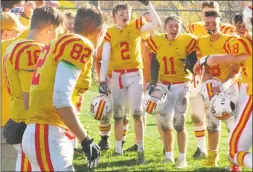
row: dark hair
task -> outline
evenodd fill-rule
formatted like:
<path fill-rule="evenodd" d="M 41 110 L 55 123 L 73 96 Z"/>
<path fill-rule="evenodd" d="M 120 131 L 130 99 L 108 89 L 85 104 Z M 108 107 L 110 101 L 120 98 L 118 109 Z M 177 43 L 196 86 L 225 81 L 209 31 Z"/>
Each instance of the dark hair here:
<path fill-rule="evenodd" d="M 70 18 L 75 18 L 75 13 L 71 11 L 65 11 L 64 13 L 65 17 Z"/>
<path fill-rule="evenodd" d="M 239 24 L 243 23 L 243 14 L 241 13 L 237 14 L 236 14 L 234 18 L 234 23 L 235 25 L 239 23 Z"/>
<path fill-rule="evenodd" d="M 209 10 L 211 11 L 206 11 L 205 13 L 205 17 L 212 17 L 210 16 L 215 17 L 220 17 L 220 15 L 218 11 L 214 10 Z"/>
<path fill-rule="evenodd" d="M 22 2 L 22 0 L 8 1 L 10 0 L 2 0 L 1 3 L 1 7 L 4 12 L 6 8 L 12 9 L 13 7 L 14 9 L 14 5 L 18 3 Z"/>
<path fill-rule="evenodd" d="M 219 8 L 219 6 L 218 2 L 212 1 L 204 1 L 201 3 L 202 9 L 206 7 L 213 8 Z"/>
<path fill-rule="evenodd" d="M 78 9 L 78 10 L 75 17 L 74 26 L 74 32 L 78 34 L 88 35 L 89 34 L 95 32 L 100 28 L 101 28 L 104 22 L 103 16 L 101 11 L 93 5 L 88 5 L 88 6 Z"/>
<path fill-rule="evenodd" d="M 57 27 L 64 22 L 64 18 L 61 12 L 54 8 L 47 6 L 43 6 L 45 7 L 37 8 L 33 11 L 33 16 L 32 14 L 31 20 L 30 29 L 38 28 L 42 28 L 47 24 L 52 24 Z"/>
<path fill-rule="evenodd" d="M 176 20 L 180 22 L 181 24 L 182 22 L 182 21 L 178 16 L 174 15 L 169 15 L 164 21 L 165 26 L 170 20 Z"/>
<path fill-rule="evenodd" d="M 112 14 L 114 17 L 119 10 L 123 10 L 127 9 L 131 10 L 131 7 L 126 3 L 121 3 L 113 7 L 112 12 Z"/>

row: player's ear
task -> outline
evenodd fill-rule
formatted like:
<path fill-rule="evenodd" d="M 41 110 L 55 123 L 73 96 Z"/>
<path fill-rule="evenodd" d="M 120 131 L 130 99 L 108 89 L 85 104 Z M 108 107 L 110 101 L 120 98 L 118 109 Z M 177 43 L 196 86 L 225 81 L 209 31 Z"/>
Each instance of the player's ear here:
<path fill-rule="evenodd" d="M 48 27 L 48 33 L 49 33 L 53 32 L 54 28 L 54 25 L 52 24 L 51 23 Z"/>

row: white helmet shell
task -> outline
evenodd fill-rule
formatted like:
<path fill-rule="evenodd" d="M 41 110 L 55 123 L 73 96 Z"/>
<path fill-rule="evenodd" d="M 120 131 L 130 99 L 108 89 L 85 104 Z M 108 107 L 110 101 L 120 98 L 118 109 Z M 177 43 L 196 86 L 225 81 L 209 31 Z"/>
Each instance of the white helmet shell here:
<path fill-rule="evenodd" d="M 95 97 L 94 97 L 90 104 L 90 111 L 93 118 L 97 120 L 105 119 L 111 114 L 112 110 L 112 103 L 110 99 L 107 95 L 101 94 Z"/>
<path fill-rule="evenodd" d="M 247 29 L 251 30 L 252 28 L 252 21 L 251 23 L 252 17 L 252 5 L 249 5 L 245 7 L 243 11 L 243 21 L 245 25 L 247 28 Z"/>
<path fill-rule="evenodd" d="M 150 95 L 149 92 L 149 88 L 146 92 L 144 96 L 143 103 L 143 107 L 146 112 L 153 115 L 161 113 L 164 109 L 166 100 L 167 100 L 167 97 L 170 93 L 168 89 L 165 85 L 158 83 L 154 89 L 154 90 Z"/>

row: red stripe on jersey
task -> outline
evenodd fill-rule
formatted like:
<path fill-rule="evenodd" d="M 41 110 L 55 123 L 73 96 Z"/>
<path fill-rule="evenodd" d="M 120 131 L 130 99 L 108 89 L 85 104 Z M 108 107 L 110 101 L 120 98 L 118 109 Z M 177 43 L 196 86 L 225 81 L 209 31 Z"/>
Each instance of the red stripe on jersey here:
<path fill-rule="evenodd" d="M 224 44 L 223 47 L 223 48 L 226 52 L 226 46 L 229 41 L 233 38 L 236 38 L 234 36 L 230 36 Z"/>
<path fill-rule="evenodd" d="M 58 45 L 66 38 L 73 36 L 74 35 L 68 35 L 64 36 L 57 41 L 55 45 L 55 48 L 53 52 L 55 54 L 58 48 Z"/>
<path fill-rule="evenodd" d="M 136 21 L 136 29 L 139 30 L 138 22 L 138 18 Z"/>
<path fill-rule="evenodd" d="M 40 145 L 40 124 L 35 124 L 35 145 L 36 155 L 37 161 L 41 171 L 45 171 L 45 169 L 43 165 L 42 160 Z"/>
<path fill-rule="evenodd" d="M 24 167 L 25 159 L 25 155 L 23 151 L 22 150 L 21 157 L 21 167 L 20 171 L 22 172 L 25 171 Z"/>
<path fill-rule="evenodd" d="M 156 51 L 151 44 L 148 38 L 147 41 L 147 42 L 150 48 L 151 48 L 155 53 Z"/>
<path fill-rule="evenodd" d="M 18 70 L 19 70 L 19 60 L 21 55 L 25 50 L 26 49 L 30 48 L 31 47 L 36 45 L 30 44 L 28 45 L 27 45 L 21 48 L 18 52 L 16 56 L 15 65 L 15 69 Z"/>
<path fill-rule="evenodd" d="M 194 33 L 195 29 L 193 24 L 192 27 L 192 33 Z"/>
<path fill-rule="evenodd" d="M 157 50 L 157 47 L 154 41 L 153 40 L 152 35 L 150 38 L 151 43 L 153 44 L 155 49 Z"/>
<path fill-rule="evenodd" d="M 44 129 L 44 139 L 45 151 L 46 159 L 49 169 L 49 171 L 54 171 L 54 170 L 51 159 L 50 155 L 49 144 L 48 138 L 49 136 L 49 131 L 48 133 L 49 128 L 48 124 L 45 124 Z"/>
<path fill-rule="evenodd" d="M 110 40 L 108 38 L 104 37 L 105 40 L 110 42 Z"/>
<path fill-rule="evenodd" d="M 16 51 L 19 47 L 21 45 L 24 43 L 33 42 L 37 42 L 35 41 L 29 41 L 31 40 L 27 41 L 21 42 L 15 45 L 10 56 L 10 60 L 12 65 L 13 63 L 13 57 Z"/>
<path fill-rule="evenodd" d="M 192 39 L 188 45 L 187 44 L 186 51 L 189 52 L 189 50 L 193 48 L 192 45 L 196 44 L 196 40 L 194 39 Z"/>
<path fill-rule="evenodd" d="M 140 28 L 141 28 L 143 24 L 142 17 L 140 19 Z"/>
<path fill-rule="evenodd" d="M 229 29 L 230 29 L 232 28 L 228 27 L 224 30 L 225 35 Z"/>
<path fill-rule="evenodd" d="M 56 63 L 63 54 L 64 50 L 64 48 L 70 43 L 75 41 L 79 41 L 82 39 L 78 38 L 71 38 L 73 39 L 69 39 L 64 42 L 61 46 L 58 54 L 55 56 L 54 60 Z"/>
<path fill-rule="evenodd" d="M 251 48 L 253 45 L 252 44 L 252 38 L 247 37 L 246 38 L 249 42 Z M 252 56 L 252 51 L 251 54 Z M 253 49 L 251 49 L 251 50 L 252 50 Z"/>
<path fill-rule="evenodd" d="M 196 42 L 195 40 L 192 46 L 189 50 L 188 53 L 190 53 L 195 50 L 193 49 L 196 48 Z"/>
<path fill-rule="evenodd" d="M 223 30 L 225 26 L 224 25 L 220 27 L 221 32 L 224 32 L 221 30 Z"/>
<path fill-rule="evenodd" d="M 246 42 L 242 39 L 238 39 L 238 41 L 242 43 L 248 55 L 252 54 L 250 52 L 250 50 Z"/>
<path fill-rule="evenodd" d="M 106 31 L 106 35 L 111 39 L 111 35 L 107 32 Z"/>

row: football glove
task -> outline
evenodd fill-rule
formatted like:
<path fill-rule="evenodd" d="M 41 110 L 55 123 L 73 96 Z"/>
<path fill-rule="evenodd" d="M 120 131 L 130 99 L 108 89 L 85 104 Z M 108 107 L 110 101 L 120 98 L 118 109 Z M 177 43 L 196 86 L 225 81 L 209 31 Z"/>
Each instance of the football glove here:
<path fill-rule="evenodd" d="M 86 160 L 88 168 L 92 168 L 97 167 L 99 159 L 101 154 L 100 153 L 100 148 L 97 144 L 93 142 L 93 139 L 89 139 L 88 135 L 81 143 L 82 149 L 82 150 L 85 154 L 86 156 Z"/>
<path fill-rule="evenodd" d="M 137 0 L 146 6 L 149 5 L 149 0 Z"/>
<path fill-rule="evenodd" d="M 149 94 L 151 94 L 154 90 L 156 86 L 157 82 L 153 81 L 150 81 L 149 85 L 147 87 L 148 92 L 149 90 Z"/>
<path fill-rule="evenodd" d="M 195 51 L 194 51 L 186 56 L 188 57 L 184 59 L 178 59 L 184 62 L 184 70 L 186 74 L 188 74 L 187 69 L 193 74 L 193 68 L 197 60 L 197 56 Z"/>
<path fill-rule="evenodd" d="M 106 84 L 106 82 L 101 82 L 99 85 L 99 93 L 102 94 L 108 95 L 108 88 Z"/>

